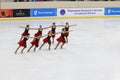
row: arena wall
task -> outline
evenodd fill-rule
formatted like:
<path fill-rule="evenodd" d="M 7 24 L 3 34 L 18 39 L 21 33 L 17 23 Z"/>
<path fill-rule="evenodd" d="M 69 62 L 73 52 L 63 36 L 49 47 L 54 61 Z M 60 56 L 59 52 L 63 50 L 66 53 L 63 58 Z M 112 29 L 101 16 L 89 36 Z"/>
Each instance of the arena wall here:
<path fill-rule="evenodd" d="M 67 1 L 58 1 L 60 2 L 54 1 L 50 1 L 52 2 L 1 2 L 0 7 L 0 9 L 19 9 L 34 8 L 97 8 L 112 7 L 120 7 L 120 1 L 106 1 L 108 2 L 104 1 L 88 1 L 82 2 L 84 1 L 77 1 L 73 2 L 69 1 L 71 2 Z"/>

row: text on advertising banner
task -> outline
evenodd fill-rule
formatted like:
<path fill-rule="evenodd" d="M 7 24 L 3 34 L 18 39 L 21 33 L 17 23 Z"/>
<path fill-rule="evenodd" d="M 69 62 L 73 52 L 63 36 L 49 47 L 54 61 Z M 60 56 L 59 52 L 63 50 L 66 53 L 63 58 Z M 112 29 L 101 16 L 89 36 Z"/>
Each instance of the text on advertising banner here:
<path fill-rule="evenodd" d="M 57 16 L 103 16 L 104 14 L 104 8 L 58 8 L 57 12 Z"/>
<path fill-rule="evenodd" d="M 36 8 L 34 9 L 30 9 L 30 16 L 33 17 L 44 17 L 53 16 L 57 16 L 57 8 Z"/>
<path fill-rule="evenodd" d="M 30 9 L 13 9 L 13 17 L 30 17 Z"/>
<path fill-rule="evenodd" d="M 120 15 L 120 8 L 105 8 L 105 15 Z"/>

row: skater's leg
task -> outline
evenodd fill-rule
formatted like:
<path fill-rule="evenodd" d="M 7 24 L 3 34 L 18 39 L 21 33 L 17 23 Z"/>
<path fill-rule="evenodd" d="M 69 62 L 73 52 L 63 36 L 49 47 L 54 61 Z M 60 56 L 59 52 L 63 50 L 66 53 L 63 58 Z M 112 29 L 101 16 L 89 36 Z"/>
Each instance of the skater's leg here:
<path fill-rule="evenodd" d="M 43 43 L 40 47 L 39 49 L 41 49 L 44 45 L 46 43 Z"/>
<path fill-rule="evenodd" d="M 49 44 L 49 51 L 51 47 L 51 44 Z"/>
<path fill-rule="evenodd" d="M 63 45 L 66 43 L 62 43 L 61 48 L 62 49 L 63 49 Z"/>
<path fill-rule="evenodd" d="M 34 52 L 35 52 L 37 47 L 35 45 Z"/>
<path fill-rule="evenodd" d="M 29 52 L 30 50 L 33 46 L 33 45 L 26 51 Z"/>
<path fill-rule="evenodd" d="M 59 41 L 54 49 L 57 49 L 58 45 L 59 47 L 60 42 Z"/>
<path fill-rule="evenodd" d="M 24 47 L 21 51 L 22 54 L 23 52 L 23 50 L 27 47 Z"/>
<path fill-rule="evenodd" d="M 54 44 L 54 37 L 52 37 L 52 44 Z"/>
<path fill-rule="evenodd" d="M 68 43 L 68 37 L 66 37 L 66 43 Z"/>
<path fill-rule="evenodd" d="M 21 46 L 18 46 L 18 47 L 15 52 L 15 54 L 16 54 L 18 50 Z"/>

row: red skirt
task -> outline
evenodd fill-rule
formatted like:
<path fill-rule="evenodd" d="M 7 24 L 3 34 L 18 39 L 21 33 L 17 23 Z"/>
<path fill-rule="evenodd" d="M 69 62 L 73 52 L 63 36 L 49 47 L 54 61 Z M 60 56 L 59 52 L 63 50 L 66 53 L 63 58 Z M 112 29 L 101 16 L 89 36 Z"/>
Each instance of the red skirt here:
<path fill-rule="evenodd" d="M 52 34 L 55 34 L 57 32 L 52 32 Z M 56 35 L 52 35 L 52 38 L 56 37 L 54 36 Z"/>
<path fill-rule="evenodd" d="M 21 36 L 28 36 L 30 34 L 25 32 L 21 34 L 23 35 Z"/>
<path fill-rule="evenodd" d="M 67 32 L 66 34 L 65 32 L 65 37 L 68 37 L 69 36 L 69 32 Z"/>
<path fill-rule="evenodd" d="M 47 38 L 44 38 L 43 41 L 45 43 L 51 44 L 51 40 Z"/>
<path fill-rule="evenodd" d="M 39 33 L 36 33 L 34 36 L 36 37 L 41 36 L 43 35 Z"/>
<path fill-rule="evenodd" d="M 27 46 L 25 41 L 22 40 L 18 42 L 19 46 L 21 46 L 26 47 Z"/>
<path fill-rule="evenodd" d="M 57 38 L 57 41 L 60 42 L 65 43 L 65 38 L 60 36 L 61 37 Z"/>
<path fill-rule="evenodd" d="M 36 46 L 37 48 L 39 45 L 38 41 L 33 40 L 31 43 L 31 44 Z"/>

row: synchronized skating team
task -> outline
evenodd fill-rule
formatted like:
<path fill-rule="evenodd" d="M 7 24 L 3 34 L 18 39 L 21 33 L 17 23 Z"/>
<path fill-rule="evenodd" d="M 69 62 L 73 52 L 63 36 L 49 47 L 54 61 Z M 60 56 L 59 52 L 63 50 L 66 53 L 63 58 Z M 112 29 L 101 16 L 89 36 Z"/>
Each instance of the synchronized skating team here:
<path fill-rule="evenodd" d="M 56 34 L 61 34 L 60 37 L 59 37 L 56 39 L 58 43 L 57 44 L 55 48 L 53 49 L 57 49 L 57 47 L 58 47 L 60 43 L 62 43 L 60 47 L 62 49 L 64 44 L 69 42 L 68 41 L 69 32 L 73 30 L 69 30 L 70 27 L 73 26 L 77 26 L 75 25 L 69 25 L 68 21 L 67 23 L 66 21 L 65 25 L 57 25 L 54 23 L 52 23 L 52 26 L 43 28 L 42 29 L 42 25 L 41 24 L 39 28 L 32 28 L 28 25 L 25 26 L 27 27 L 22 27 L 20 28 L 25 28 L 24 32 L 23 32 L 19 41 L 18 44 L 19 45 L 16 50 L 15 53 L 15 55 L 20 48 L 21 47 L 23 47 L 21 51 L 22 54 L 24 50 L 27 46 L 27 41 L 29 38 L 33 38 L 32 42 L 31 40 L 31 45 L 29 49 L 26 51 L 29 52 L 30 51 L 32 47 L 34 47 L 34 51 L 36 51 L 37 46 L 38 48 L 39 46 L 39 50 L 40 49 L 44 46 L 44 44 L 48 43 L 49 46 L 48 47 L 49 51 L 51 48 L 51 43 L 53 43 L 54 43 L 54 39 Z M 34 37 L 30 37 L 29 29 L 30 30 L 38 30 L 34 35 Z M 47 33 L 49 34 L 43 35 L 42 32 L 43 30 L 47 29 L 50 28 L 52 29 Z M 62 32 L 56 32 L 56 27 L 63 27 L 61 31 Z M 42 37 L 45 37 L 43 40 L 42 46 L 41 44 L 40 48 L 39 45 L 40 38 L 42 38 Z M 51 42 L 51 38 L 52 38 L 52 42 Z"/>

